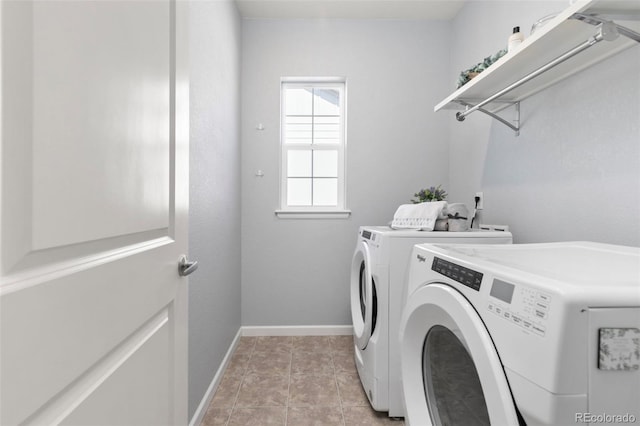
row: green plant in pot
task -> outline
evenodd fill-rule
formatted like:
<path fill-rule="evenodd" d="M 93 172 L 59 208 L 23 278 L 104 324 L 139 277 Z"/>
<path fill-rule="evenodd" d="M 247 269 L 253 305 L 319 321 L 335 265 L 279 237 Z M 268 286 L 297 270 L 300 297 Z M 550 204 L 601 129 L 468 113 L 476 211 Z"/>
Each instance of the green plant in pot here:
<path fill-rule="evenodd" d="M 443 201 L 446 199 L 447 195 L 446 191 L 441 188 L 441 184 L 436 187 L 432 186 L 426 189 L 422 189 L 418 192 L 413 195 L 417 198 L 410 201 L 415 204 L 424 202 L 435 201 Z"/>

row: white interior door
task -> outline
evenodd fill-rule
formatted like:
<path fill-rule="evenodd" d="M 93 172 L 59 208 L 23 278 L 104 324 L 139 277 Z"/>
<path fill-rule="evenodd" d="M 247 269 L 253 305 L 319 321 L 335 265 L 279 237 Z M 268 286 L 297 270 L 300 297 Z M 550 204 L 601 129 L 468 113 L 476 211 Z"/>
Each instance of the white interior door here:
<path fill-rule="evenodd" d="M 0 126 L 2 138 L 0 196 L 0 425 L 26 424 L 135 425 L 187 424 L 187 281 L 178 275 L 178 259 L 187 249 L 188 180 L 188 80 L 186 66 L 186 2 L 167 0 L 23 1 L 0 2 L 0 91 L 2 95 Z"/>

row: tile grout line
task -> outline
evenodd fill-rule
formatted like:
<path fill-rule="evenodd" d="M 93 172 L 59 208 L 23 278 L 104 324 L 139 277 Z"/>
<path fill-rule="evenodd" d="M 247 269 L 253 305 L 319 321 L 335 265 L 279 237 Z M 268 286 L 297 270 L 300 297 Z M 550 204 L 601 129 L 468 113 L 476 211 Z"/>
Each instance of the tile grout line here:
<path fill-rule="evenodd" d="M 291 381 L 292 374 L 293 352 L 293 338 L 291 341 L 290 361 L 289 363 L 287 389 L 287 398 L 285 406 L 285 426 L 289 425 L 288 424 L 288 416 L 290 399 Z"/>
<path fill-rule="evenodd" d="M 228 426 L 234 413 L 241 389 L 245 379 L 249 366 L 252 357 L 255 351 L 256 342 L 254 341 L 253 345 L 249 353 L 249 357 L 245 368 L 241 377 L 240 383 L 233 402 L 232 407 L 226 422 L 224 426 Z M 236 352 L 233 353 L 236 355 Z M 237 347 L 236 350 L 237 352 Z"/>
<path fill-rule="evenodd" d="M 344 406 L 342 397 L 338 381 L 338 376 L 334 360 L 335 351 L 333 347 L 331 353 L 331 358 L 333 366 L 334 374 L 334 380 L 336 387 L 337 390 L 340 407 L 340 411 L 342 419 L 342 422 L 343 426 L 346 426 L 346 421 L 344 411 Z"/>

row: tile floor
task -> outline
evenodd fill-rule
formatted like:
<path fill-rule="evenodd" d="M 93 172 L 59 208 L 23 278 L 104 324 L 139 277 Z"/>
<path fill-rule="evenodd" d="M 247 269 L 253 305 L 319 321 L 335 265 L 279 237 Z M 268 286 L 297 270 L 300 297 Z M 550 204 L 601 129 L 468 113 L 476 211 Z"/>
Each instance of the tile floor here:
<path fill-rule="evenodd" d="M 292 337 L 242 337 L 202 422 L 202 426 L 222 425 L 229 426 L 269 425 L 294 426 L 364 426 L 383 425 L 402 426 L 404 421 L 388 418 L 386 413 L 378 413 L 372 410 L 361 386 L 353 359 L 353 336 L 297 336 Z"/>

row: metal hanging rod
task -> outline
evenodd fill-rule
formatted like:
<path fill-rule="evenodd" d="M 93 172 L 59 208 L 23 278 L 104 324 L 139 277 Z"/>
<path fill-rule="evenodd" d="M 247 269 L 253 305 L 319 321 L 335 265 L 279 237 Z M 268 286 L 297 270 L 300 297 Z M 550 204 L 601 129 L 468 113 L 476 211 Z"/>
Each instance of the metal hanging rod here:
<path fill-rule="evenodd" d="M 461 112 L 456 112 L 456 119 L 463 122 L 466 116 L 480 109 L 484 106 L 517 88 L 547 71 L 603 40 L 611 41 L 616 39 L 619 35 L 616 25 L 610 21 L 605 21 L 600 23 L 596 34 L 584 42 L 554 59 L 545 65 L 535 70 L 481 102 Z"/>

